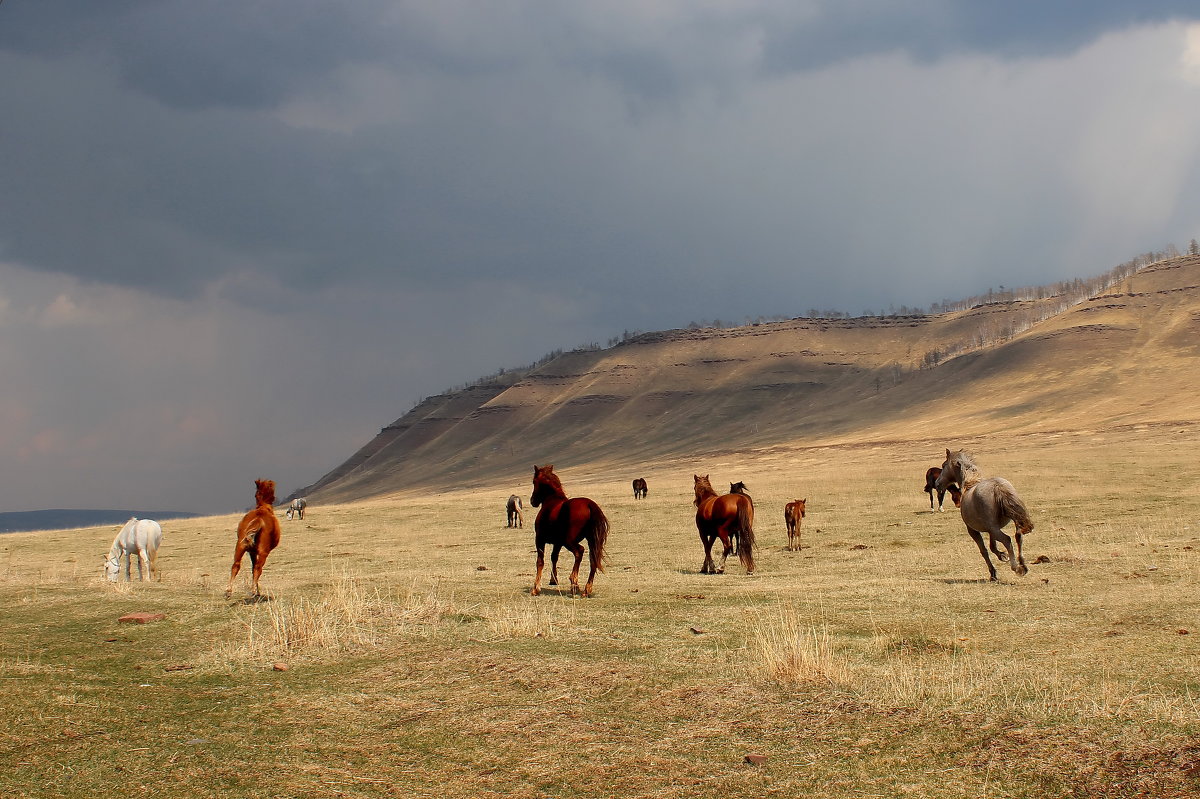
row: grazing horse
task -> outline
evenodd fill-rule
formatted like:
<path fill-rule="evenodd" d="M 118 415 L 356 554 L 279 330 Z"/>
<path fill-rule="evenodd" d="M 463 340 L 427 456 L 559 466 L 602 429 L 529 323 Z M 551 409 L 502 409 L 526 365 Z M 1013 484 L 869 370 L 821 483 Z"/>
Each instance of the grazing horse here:
<path fill-rule="evenodd" d="M 592 596 L 594 578 L 597 571 L 604 571 L 604 550 L 609 530 L 609 522 L 600 507 L 591 499 L 578 497 L 568 499 L 560 481 L 550 465 L 540 467 L 534 465 L 533 490 L 530 501 L 532 507 L 541 507 L 535 520 L 536 574 L 531 594 L 538 595 L 544 566 L 544 549 L 547 544 L 552 545 L 550 585 L 557 585 L 557 562 L 560 549 L 564 546 L 574 554 L 575 560 L 570 577 L 572 597 L 579 590 L 578 575 L 584 549 L 580 541 L 586 541 L 589 555 L 590 572 L 582 594 L 587 597 Z"/>
<path fill-rule="evenodd" d="M 147 575 L 152 579 L 158 579 L 157 552 L 162 540 L 162 528 L 155 520 L 140 520 L 135 517 L 126 522 L 115 538 L 105 558 L 105 572 L 108 579 L 113 582 L 118 581 L 122 560 L 125 559 L 125 576 L 127 581 L 131 581 L 131 571 L 133 559 L 137 557 L 139 580 L 145 580 Z M 142 569 L 145 564 L 145 575 Z"/>
<path fill-rule="evenodd" d="M 934 497 L 935 490 L 937 495 L 936 510 L 940 512 L 944 510 L 942 506 L 944 501 L 944 497 L 948 490 L 951 495 L 954 507 L 960 507 L 962 492 L 958 485 L 952 483 L 943 488 L 936 488 L 936 482 L 942 471 L 940 467 L 930 467 L 926 473 L 926 480 L 924 491 L 929 494 L 931 511 L 935 510 Z"/>
<path fill-rule="evenodd" d="M 252 579 L 255 598 L 261 595 L 259 583 L 262 570 L 268 555 L 279 544 L 281 532 L 280 524 L 273 507 L 275 499 L 275 483 L 271 480 L 256 480 L 256 507 L 244 515 L 238 526 L 237 538 L 229 585 L 225 593 L 226 598 L 232 596 L 234 581 L 239 571 L 243 555 L 249 553 L 252 566 Z"/>
<path fill-rule="evenodd" d="M 1022 540 L 1024 535 L 1032 531 L 1034 526 L 1027 509 L 1010 482 L 1000 477 L 984 478 L 970 455 L 962 450 L 952 452 L 947 448 L 941 474 L 936 481 L 936 487 L 940 490 L 957 481 L 962 487 L 960 513 L 968 532 L 977 545 L 988 567 L 991 581 L 997 581 L 996 572 L 982 538 L 982 532 L 988 532 L 990 549 L 1002 561 L 1008 561 L 1012 569 L 1018 576 L 1025 575 L 1028 570 L 1022 555 Z M 1001 529 L 1010 522 L 1014 522 L 1015 532 L 1012 538 Z M 1003 544 L 1008 553 L 1001 552 L 997 547 L 997 541 Z"/>
<path fill-rule="evenodd" d="M 694 475 L 694 482 L 697 528 L 705 550 L 705 559 L 700 572 L 710 574 L 723 573 L 726 561 L 732 550 L 735 537 L 741 540 L 737 555 L 749 575 L 754 569 L 753 550 L 755 542 L 753 528 L 753 502 L 749 495 L 743 493 L 718 496 L 712 487 L 707 476 Z M 721 539 L 723 546 L 722 562 L 720 568 L 715 567 L 711 552 L 714 543 L 717 538 Z"/>
<path fill-rule="evenodd" d="M 521 498 L 517 495 L 513 494 L 508 498 L 506 506 L 507 520 L 507 527 L 512 528 L 519 527 L 523 527 L 523 507 Z"/>
<path fill-rule="evenodd" d="M 806 499 L 801 499 L 785 504 L 784 516 L 788 537 L 788 550 L 798 551 L 802 548 L 800 542 L 801 534 L 801 522 L 806 513 Z"/>
<path fill-rule="evenodd" d="M 642 499 L 646 498 L 648 491 L 647 481 L 643 478 L 637 478 L 632 481 L 632 486 L 635 499 Z"/>
<path fill-rule="evenodd" d="M 286 518 L 289 520 L 296 516 L 303 521 L 307 504 L 306 499 L 301 497 L 292 500 L 286 513 Z"/>

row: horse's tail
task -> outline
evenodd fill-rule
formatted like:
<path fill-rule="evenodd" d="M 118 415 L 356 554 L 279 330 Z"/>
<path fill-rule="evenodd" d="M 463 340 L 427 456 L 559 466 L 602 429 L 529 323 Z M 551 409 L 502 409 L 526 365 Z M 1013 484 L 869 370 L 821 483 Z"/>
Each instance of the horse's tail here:
<path fill-rule="evenodd" d="M 997 484 L 995 490 L 997 503 L 1001 509 L 1014 523 L 1017 533 L 1026 534 L 1033 531 L 1034 524 L 1025 505 L 1012 488 L 1003 484 Z"/>
<path fill-rule="evenodd" d="M 753 504 L 747 494 L 747 502 L 738 502 L 738 520 L 739 534 L 738 557 L 748 574 L 753 572 L 755 567 L 753 556 L 753 550 L 755 542 L 753 527 Z"/>
<path fill-rule="evenodd" d="M 609 528 L 609 521 L 601 509 L 593 501 L 591 517 L 588 524 L 589 529 L 584 533 L 590 540 L 590 557 L 598 571 L 604 571 L 605 550 Z"/>

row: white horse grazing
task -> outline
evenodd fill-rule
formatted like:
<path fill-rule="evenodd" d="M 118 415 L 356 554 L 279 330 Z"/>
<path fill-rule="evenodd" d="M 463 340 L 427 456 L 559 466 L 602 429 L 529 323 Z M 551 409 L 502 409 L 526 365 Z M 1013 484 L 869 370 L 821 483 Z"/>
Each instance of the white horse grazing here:
<path fill-rule="evenodd" d="M 152 520 L 140 520 L 134 517 L 127 522 L 115 538 L 105 560 L 105 572 L 108 579 L 115 582 L 119 579 L 122 558 L 126 558 L 125 567 L 126 580 L 131 580 L 131 570 L 133 559 L 137 558 L 140 581 L 146 579 L 143 569 L 145 563 L 145 572 L 153 580 L 158 574 L 156 562 L 158 549 L 162 539 L 162 531 L 160 525 Z"/>

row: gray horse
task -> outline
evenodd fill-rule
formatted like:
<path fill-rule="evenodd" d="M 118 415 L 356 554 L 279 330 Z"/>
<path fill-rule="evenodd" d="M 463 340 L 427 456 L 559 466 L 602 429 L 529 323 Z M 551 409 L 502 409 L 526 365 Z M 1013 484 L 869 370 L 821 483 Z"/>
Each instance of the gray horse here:
<path fill-rule="evenodd" d="M 523 527 L 523 507 L 521 498 L 514 494 L 509 497 L 506 504 L 507 520 L 507 526 L 511 528 L 518 527 Z"/>
<path fill-rule="evenodd" d="M 1027 509 L 1010 482 L 1000 477 L 984 478 L 971 455 L 962 450 L 951 452 L 948 448 L 941 472 L 934 485 L 940 492 L 956 482 L 962 489 L 960 514 L 969 534 L 976 543 L 988 567 L 991 581 L 997 581 L 996 570 L 988 554 L 988 547 L 1002 562 L 1007 561 L 1018 576 L 1025 575 L 1028 570 L 1022 555 L 1022 540 L 1024 535 L 1032 531 L 1034 526 Z M 1012 537 L 1001 531 L 1010 521 L 1014 523 L 1015 531 Z M 985 547 L 982 537 L 985 531 L 989 536 L 989 546 Z M 1000 552 L 996 542 L 1002 543 L 1007 552 Z"/>
<path fill-rule="evenodd" d="M 304 517 L 307 505 L 306 499 L 300 497 L 292 500 L 286 514 L 286 519 L 291 520 L 295 514 L 301 521 Z"/>

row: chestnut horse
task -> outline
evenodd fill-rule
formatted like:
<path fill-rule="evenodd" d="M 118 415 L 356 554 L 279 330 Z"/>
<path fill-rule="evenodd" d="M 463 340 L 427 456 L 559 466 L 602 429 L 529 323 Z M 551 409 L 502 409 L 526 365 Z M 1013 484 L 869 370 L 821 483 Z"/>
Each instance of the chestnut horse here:
<path fill-rule="evenodd" d="M 788 537 L 788 549 L 794 551 L 800 551 L 801 522 L 806 512 L 806 499 L 800 499 L 785 504 L 784 516 Z"/>
<path fill-rule="evenodd" d="M 637 478 L 632 481 L 632 486 L 635 499 L 642 499 L 646 498 L 648 491 L 647 481 L 643 478 Z"/>
<path fill-rule="evenodd" d="M 255 598 L 260 596 L 259 582 L 262 570 L 268 555 L 280 542 L 280 523 L 274 511 L 275 493 L 275 483 L 271 480 L 256 480 L 256 491 L 255 498 L 257 506 L 243 517 L 238 526 L 234 557 L 229 585 L 225 593 L 226 598 L 232 596 L 234 581 L 240 569 L 241 560 L 244 554 L 248 552 L 251 560 L 254 594 Z"/>
<path fill-rule="evenodd" d="M 1001 477 L 984 478 L 970 455 L 962 450 L 952 452 L 947 448 L 941 474 L 936 480 L 936 488 L 944 489 L 954 482 L 960 483 L 963 489 L 960 507 L 960 514 L 969 534 L 975 542 L 988 567 L 991 581 L 997 581 L 996 572 L 981 537 L 983 532 L 988 532 L 990 549 L 1002 562 L 1008 561 L 1013 571 L 1020 577 L 1028 572 L 1022 553 L 1023 536 L 1032 531 L 1034 526 L 1026 507 L 1009 481 Z M 1015 531 L 1012 538 L 1001 530 L 1010 522 L 1014 523 Z M 1003 544 L 1008 553 L 1001 552 L 997 547 L 997 541 Z"/>
<path fill-rule="evenodd" d="M 541 509 L 535 519 L 536 575 L 531 594 L 538 595 L 544 566 L 544 550 L 547 544 L 552 546 L 551 561 L 552 567 L 549 585 L 557 585 L 557 562 L 560 550 L 564 546 L 574 554 L 575 560 L 570 577 L 572 597 L 579 590 L 578 575 L 584 549 L 580 541 L 587 541 L 591 572 L 581 593 L 586 597 L 592 596 L 594 578 L 597 571 L 603 571 L 604 551 L 610 524 L 600 507 L 591 499 L 580 497 L 568 499 L 559 479 L 554 473 L 552 465 L 541 466 L 534 465 L 533 488 L 530 504 Z"/>
<path fill-rule="evenodd" d="M 733 548 L 734 537 L 741 539 L 737 554 L 748 574 L 754 571 L 753 549 L 754 545 L 753 518 L 753 502 L 748 494 L 729 494 L 718 497 L 707 476 L 694 475 L 694 482 L 697 528 L 705 550 L 705 559 L 700 572 L 708 574 L 723 573 L 726 561 Z M 723 546 L 722 562 L 720 568 L 715 567 L 711 552 L 714 543 L 717 538 L 721 539 Z"/>
<path fill-rule="evenodd" d="M 940 467 L 935 466 L 928 469 L 926 473 L 926 480 L 924 491 L 929 494 L 931 511 L 934 510 L 934 494 L 936 490 L 937 498 L 936 511 L 943 511 L 944 496 L 948 491 L 951 495 L 954 506 L 959 508 L 961 500 L 962 493 L 958 485 L 953 483 L 941 489 L 936 489 L 936 482 L 942 471 Z"/>

